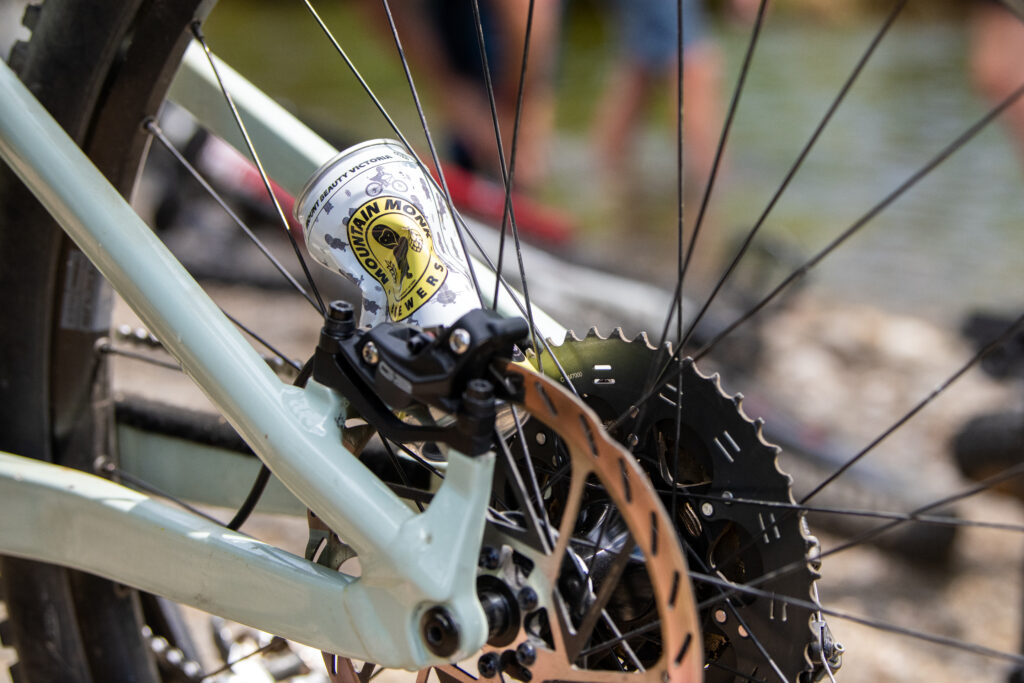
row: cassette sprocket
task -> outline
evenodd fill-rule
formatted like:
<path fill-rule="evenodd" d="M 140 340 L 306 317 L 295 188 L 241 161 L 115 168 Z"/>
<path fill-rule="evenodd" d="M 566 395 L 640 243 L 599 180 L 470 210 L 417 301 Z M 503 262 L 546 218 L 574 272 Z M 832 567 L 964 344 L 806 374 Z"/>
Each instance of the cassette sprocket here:
<path fill-rule="evenodd" d="M 569 333 L 563 343 L 552 347 L 559 369 L 546 352 L 540 359 L 545 372 L 564 383 L 567 376 L 584 402 L 601 417 L 610 435 L 631 450 L 653 481 L 685 547 L 691 570 L 720 576 L 739 584 L 753 583 L 778 596 L 778 600 L 744 595 L 724 598 L 720 588 L 694 583 L 704 635 L 706 681 L 725 681 L 773 678 L 775 668 L 788 680 L 818 680 L 827 672 L 839 668 L 841 647 L 833 642 L 820 613 L 785 602 L 784 595 L 816 603 L 817 542 L 808 532 L 803 515 L 775 507 L 770 503 L 792 504 L 791 478 L 777 467 L 778 448 L 764 440 L 761 420 L 752 420 L 743 413 L 741 394 L 729 395 L 722 389 L 718 376 L 704 376 L 689 359 L 674 363 L 664 375 L 672 379 L 642 407 L 635 407 L 654 368 L 663 368 L 672 350 L 652 347 L 644 333 L 629 341 L 618 328 L 606 339 L 592 329 L 583 340 Z M 558 462 L 558 442 L 542 424 L 529 423 L 523 431 L 537 459 Z M 761 578 L 778 570 L 780 574 L 766 580 Z M 735 501 L 764 501 L 764 505 Z"/>

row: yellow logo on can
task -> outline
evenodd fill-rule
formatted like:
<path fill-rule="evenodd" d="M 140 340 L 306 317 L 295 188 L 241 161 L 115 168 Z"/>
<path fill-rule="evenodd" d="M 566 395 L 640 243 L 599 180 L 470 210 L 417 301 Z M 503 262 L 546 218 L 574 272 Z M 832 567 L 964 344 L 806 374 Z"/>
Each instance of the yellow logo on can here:
<path fill-rule="evenodd" d="M 396 321 L 402 320 L 416 311 L 436 293 L 445 280 L 448 270 L 434 252 L 431 231 L 424 216 L 416 206 L 402 198 L 390 196 L 378 196 L 360 205 L 349 219 L 347 229 L 349 244 L 360 263 L 383 288 L 387 299 L 389 317 Z"/>

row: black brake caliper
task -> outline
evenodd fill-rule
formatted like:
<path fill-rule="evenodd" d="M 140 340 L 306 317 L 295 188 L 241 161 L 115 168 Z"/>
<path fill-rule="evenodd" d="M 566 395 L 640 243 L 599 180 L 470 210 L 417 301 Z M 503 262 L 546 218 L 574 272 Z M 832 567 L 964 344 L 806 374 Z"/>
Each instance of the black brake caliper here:
<path fill-rule="evenodd" d="M 468 455 L 477 455 L 490 450 L 494 434 L 495 398 L 512 398 L 510 388 L 491 370 L 494 358 L 512 358 L 519 354 L 515 344 L 528 335 L 528 324 L 520 318 L 504 318 L 490 310 L 478 309 L 464 315 L 450 327 L 426 329 L 402 323 L 383 323 L 369 330 L 356 329 L 353 307 L 343 300 L 331 303 L 314 358 L 312 379 L 342 393 L 362 417 L 379 431 L 383 437 L 399 442 L 427 442 L 444 443 Z M 456 417 L 455 423 L 447 426 L 409 424 L 394 414 L 416 404 L 438 408 Z"/>

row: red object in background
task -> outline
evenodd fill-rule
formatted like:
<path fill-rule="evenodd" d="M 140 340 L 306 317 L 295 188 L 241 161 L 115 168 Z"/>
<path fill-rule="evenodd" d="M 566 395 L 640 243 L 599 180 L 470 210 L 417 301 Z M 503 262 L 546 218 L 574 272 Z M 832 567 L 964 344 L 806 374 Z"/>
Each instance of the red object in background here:
<path fill-rule="evenodd" d="M 497 228 L 501 226 L 505 208 L 505 191 L 501 185 L 454 165 L 441 164 L 456 209 L 486 222 Z M 511 197 L 517 226 L 520 236 L 533 241 L 553 246 L 566 244 L 571 240 L 575 230 L 574 220 L 566 213 L 539 203 L 513 190 Z M 432 171 L 436 181 L 436 174 Z"/>
<path fill-rule="evenodd" d="M 221 139 L 211 135 L 206 140 L 200 153 L 199 164 L 205 174 L 214 182 L 222 187 L 230 188 L 234 193 L 247 197 L 250 201 L 270 203 L 261 174 L 254 163 Z M 305 243 L 301 226 L 293 215 L 294 197 L 274 181 L 270 180 L 271 187 L 288 221 L 290 230 L 300 243 Z"/>
<path fill-rule="evenodd" d="M 454 165 L 441 165 L 456 209 L 500 229 L 505 209 L 505 191 L 500 184 Z M 201 165 L 212 180 L 254 201 L 267 201 L 266 190 L 258 170 L 252 162 L 225 142 L 211 136 L 201 151 Z M 551 246 L 565 245 L 571 240 L 575 230 L 574 219 L 565 212 L 543 205 L 513 190 L 512 203 L 520 236 L 533 242 Z M 287 218 L 292 232 L 300 242 L 304 241 L 301 227 L 292 215 L 295 198 L 271 180 L 271 186 Z"/>

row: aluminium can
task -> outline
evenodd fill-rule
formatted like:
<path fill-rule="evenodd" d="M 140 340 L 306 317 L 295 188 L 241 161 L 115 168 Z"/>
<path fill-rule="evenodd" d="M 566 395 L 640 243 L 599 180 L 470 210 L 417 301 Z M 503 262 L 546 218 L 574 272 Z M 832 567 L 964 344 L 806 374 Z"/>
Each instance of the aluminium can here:
<path fill-rule="evenodd" d="M 306 185 L 295 203 L 295 216 L 303 228 L 306 245 L 311 256 L 322 265 L 356 282 L 362 293 L 361 326 L 372 326 L 385 321 L 402 321 L 425 327 L 448 325 L 480 305 L 452 215 L 439 188 L 402 144 L 389 139 L 375 139 L 350 147 L 323 165 Z"/>

